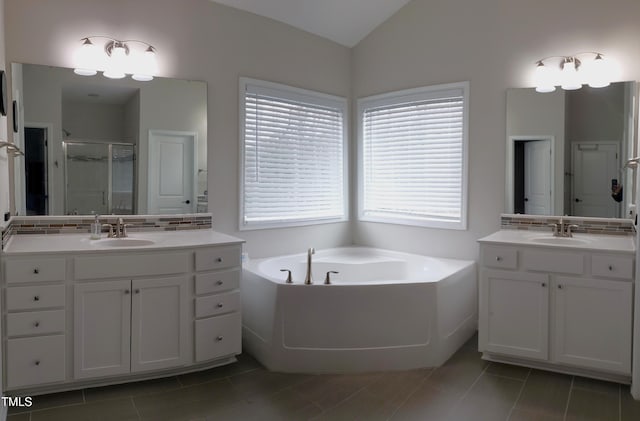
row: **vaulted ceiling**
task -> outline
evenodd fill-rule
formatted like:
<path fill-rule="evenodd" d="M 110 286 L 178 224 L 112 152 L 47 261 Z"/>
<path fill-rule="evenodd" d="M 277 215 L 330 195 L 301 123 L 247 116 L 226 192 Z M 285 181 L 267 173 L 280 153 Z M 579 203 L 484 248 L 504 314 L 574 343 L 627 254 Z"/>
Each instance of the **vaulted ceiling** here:
<path fill-rule="evenodd" d="M 365 37 L 375 28 L 390 17 L 411 0 L 212 0 L 212 1 L 276 20 L 300 29 L 334 41 L 348 47 L 352 47 Z"/>

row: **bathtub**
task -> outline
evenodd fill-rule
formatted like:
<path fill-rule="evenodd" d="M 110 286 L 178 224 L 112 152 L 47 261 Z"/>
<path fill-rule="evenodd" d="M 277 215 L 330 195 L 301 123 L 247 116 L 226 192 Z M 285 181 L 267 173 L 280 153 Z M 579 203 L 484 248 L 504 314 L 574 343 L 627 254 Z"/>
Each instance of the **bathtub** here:
<path fill-rule="evenodd" d="M 439 366 L 473 335 L 477 327 L 477 278 L 475 262 L 471 261 L 436 258 L 365 247 L 347 247 L 317 251 L 313 258 L 313 285 L 303 285 L 306 269 L 306 253 L 250 261 L 244 264 L 240 290 L 243 304 L 243 348 L 272 371 L 312 373 L 335 373 L 409 369 Z M 285 284 L 286 274 L 279 269 L 291 269 L 294 284 Z M 326 271 L 339 271 L 331 277 L 331 285 L 323 284 Z"/>

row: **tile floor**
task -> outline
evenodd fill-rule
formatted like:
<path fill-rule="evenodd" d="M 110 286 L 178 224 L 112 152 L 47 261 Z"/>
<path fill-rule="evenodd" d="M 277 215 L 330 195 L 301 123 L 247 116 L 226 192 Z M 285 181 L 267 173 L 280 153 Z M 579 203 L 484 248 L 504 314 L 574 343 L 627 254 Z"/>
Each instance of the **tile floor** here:
<path fill-rule="evenodd" d="M 156 380 L 34 397 L 34 404 L 28 413 L 10 409 L 9 421 L 33 421 L 56 420 L 72 421 L 185 420 L 211 421 L 226 420 L 368 420 L 491 420 L 601 420 L 605 421 L 640 420 L 640 402 L 632 401 L 628 386 L 518 367 L 486 362 L 480 359 L 475 336 L 440 368 L 407 371 L 350 375 L 314 375 L 270 373 L 249 356 L 241 356 L 238 363 L 202 372 Z"/>

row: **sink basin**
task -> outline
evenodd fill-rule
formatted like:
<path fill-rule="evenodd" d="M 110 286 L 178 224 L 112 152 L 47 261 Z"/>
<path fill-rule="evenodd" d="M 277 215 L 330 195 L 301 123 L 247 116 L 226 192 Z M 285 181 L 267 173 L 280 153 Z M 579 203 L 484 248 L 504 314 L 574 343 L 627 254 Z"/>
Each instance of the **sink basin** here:
<path fill-rule="evenodd" d="M 547 237 L 536 237 L 531 239 L 532 242 L 537 243 L 555 245 L 553 244 L 560 245 L 586 245 L 591 244 L 589 240 L 571 237 L 555 237 L 549 236 Z"/>
<path fill-rule="evenodd" d="M 155 241 L 147 239 L 133 238 L 113 238 L 111 239 L 101 240 L 98 244 L 110 247 L 129 247 L 146 246 L 155 244 Z"/>

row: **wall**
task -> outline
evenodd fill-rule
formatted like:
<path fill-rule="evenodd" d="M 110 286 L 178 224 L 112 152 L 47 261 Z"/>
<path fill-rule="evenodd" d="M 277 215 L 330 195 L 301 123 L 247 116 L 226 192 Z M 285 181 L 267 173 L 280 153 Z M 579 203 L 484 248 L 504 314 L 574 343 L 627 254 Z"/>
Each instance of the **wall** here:
<path fill-rule="evenodd" d="M 565 91 L 557 90 L 552 93 L 539 94 L 532 89 L 508 89 L 506 95 L 507 100 L 506 123 L 507 139 L 511 136 L 554 136 L 554 171 L 555 175 L 554 182 L 554 202 L 555 208 L 552 214 L 559 215 L 564 215 L 564 179 L 565 167 L 564 162 L 565 144 Z M 507 203 L 504 208 L 508 211 Z"/>
<path fill-rule="evenodd" d="M 9 211 L 10 206 L 9 199 L 10 195 L 9 180 L 9 162 L 5 148 L 0 151 L 0 228 L 5 226 L 4 218 L 3 217 L 4 213 Z M 3 24 L 0 28 L 0 70 L 7 71 L 7 63 L 10 61 L 5 61 L 5 29 Z M 8 141 L 8 119 L 4 116 L 0 116 L 0 141 Z M 4 22 L 5 7 L 4 0 L 0 0 L 0 22 Z M 8 108 L 10 108 L 8 102 L 7 104 Z"/>
<path fill-rule="evenodd" d="M 605 4 L 599 0 L 530 1 L 520 0 L 414 0 L 375 30 L 353 49 L 353 98 L 406 88 L 466 80 L 470 81 L 469 170 L 469 229 L 465 231 L 438 230 L 370 223 L 357 223 L 353 226 L 355 243 L 435 255 L 473 258 L 477 256 L 477 239 L 499 229 L 499 214 L 504 211 L 505 159 L 505 94 L 508 87 L 531 87 L 536 60 L 553 55 L 566 55 L 595 50 L 603 52 L 619 66 L 617 80 L 640 80 L 640 57 L 637 46 L 640 35 L 640 1 L 613 0 Z"/>
<path fill-rule="evenodd" d="M 141 39 L 152 43 L 157 49 L 161 76 L 207 81 L 208 90 L 208 162 L 209 210 L 213 213 L 213 227 L 223 232 L 237 235 L 247 240 L 247 251 L 254 257 L 299 252 L 310 246 L 321 248 L 352 243 L 348 223 L 342 223 L 275 230 L 238 231 L 239 152 L 238 139 L 238 77 L 244 76 L 277 82 L 346 97 L 350 95 L 350 49 L 275 21 L 203 0 L 58 0 L 54 2 L 45 0 L 6 0 L 7 61 L 14 62 L 45 64 L 73 68 L 73 55 L 81 37 L 98 34 L 108 35 L 122 39 Z"/>

